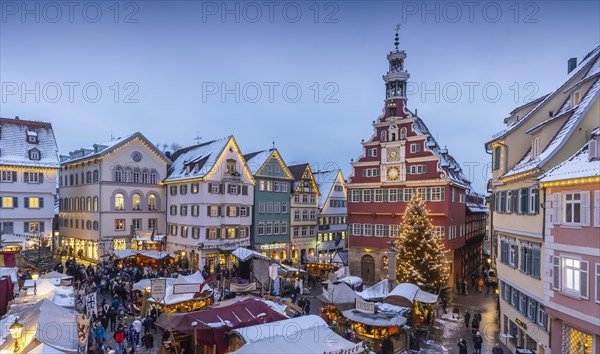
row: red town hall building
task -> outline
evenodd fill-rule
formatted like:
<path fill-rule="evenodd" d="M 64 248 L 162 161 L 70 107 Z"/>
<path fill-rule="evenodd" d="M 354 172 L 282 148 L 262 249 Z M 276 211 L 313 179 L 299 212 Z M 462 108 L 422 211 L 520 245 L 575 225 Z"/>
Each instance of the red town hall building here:
<path fill-rule="evenodd" d="M 347 185 L 348 193 L 349 253 L 351 273 L 362 277 L 365 283 L 372 284 L 386 277 L 390 241 L 399 234 L 399 229 L 405 209 L 413 194 L 417 193 L 426 203 L 436 233 L 442 240 L 449 251 L 448 256 L 451 266 L 450 286 L 478 269 L 482 259 L 482 242 L 485 235 L 485 225 L 487 213 L 483 196 L 473 193 L 470 182 L 459 165 L 446 149 L 440 147 L 421 118 L 406 107 L 406 83 L 409 75 L 404 69 L 405 51 L 398 50 L 398 36 L 396 32 L 395 51 L 388 53 L 389 71 L 384 77 L 386 97 L 383 113 L 372 125 L 374 131 L 371 139 L 362 142 L 364 151 L 357 161 L 352 163 L 353 172 Z"/>

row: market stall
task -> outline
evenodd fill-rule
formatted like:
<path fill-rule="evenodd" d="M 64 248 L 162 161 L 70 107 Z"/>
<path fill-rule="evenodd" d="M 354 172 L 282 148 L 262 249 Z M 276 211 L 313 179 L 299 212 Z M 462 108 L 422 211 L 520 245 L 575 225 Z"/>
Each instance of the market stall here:
<path fill-rule="evenodd" d="M 420 325 L 426 323 L 426 312 L 429 311 L 433 312 L 433 308 L 432 305 L 436 303 L 438 299 L 438 295 L 421 290 L 417 285 L 410 283 L 402 283 L 395 287 L 387 296 L 384 301 L 389 304 L 411 308 L 412 310 L 412 325 Z"/>
<path fill-rule="evenodd" d="M 343 338 L 331 330 L 325 321 L 314 314 L 301 317 L 237 329 L 230 332 L 228 339 L 228 350 L 233 353 L 240 354 L 260 353 L 264 354 L 290 352 L 297 354 L 330 353 L 363 353 L 362 343 L 354 343 Z M 283 349 L 293 344 L 293 349 Z"/>
<path fill-rule="evenodd" d="M 165 235 L 159 234 L 153 234 L 153 232 L 136 232 L 135 236 L 132 240 L 131 245 L 131 250 L 150 250 L 161 251 L 163 247 L 163 240 L 165 237 Z"/>
<path fill-rule="evenodd" d="M 389 283 L 388 279 L 385 279 L 358 293 L 361 298 L 367 301 L 381 301 L 388 296 L 389 292 Z"/>
<path fill-rule="evenodd" d="M 47 299 L 43 299 L 34 303 L 18 304 L 13 304 L 8 313 L 0 322 L 0 328 L 7 329 L 16 322 L 18 317 L 18 322 L 22 327 L 19 338 L 14 338 L 8 330 L 0 331 L 0 353 L 28 353 L 42 343 L 54 349 L 53 353 L 58 353 L 62 352 L 73 353 L 77 352 L 78 342 L 78 338 L 73 331 L 73 327 L 76 322 L 76 312 L 60 306 Z M 18 351 L 15 346 L 18 342 Z"/>
<path fill-rule="evenodd" d="M 305 264 L 308 275 L 317 276 L 322 281 L 329 279 L 329 273 L 336 269 L 336 265 L 328 263 L 308 262 Z"/>
<path fill-rule="evenodd" d="M 153 250 L 144 250 L 125 249 L 121 250 L 114 250 L 113 256 L 117 262 L 125 266 L 134 266 L 145 267 L 147 266 L 155 269 L 161 266 L 170 264 L 176 261 L 177 259 L 176 255 L 163 251 Z"/>
<path fill-rule="evenodd" d="M 250 299 L 246 299 L 224 307 L 220 307 L 186 313 L 162 314 L 155 324 L 163 331 L 168 330 L 173 333 L 175 339 L 171 345 L 181 348 L 186 348 L 186 352 L 191 353 L 195 341 L 197 345 L 197 351 L 204 354 L 224 354 L 227 350 L 227 341 L 225 337 L 225 333 L 239 328 L 283 320 L 288 318 L 273 309 L 263 302 Z"/>
<path fill-rule="evenodd" d="M 263 290 L 269 289 L 269 272 L 270 258 L 250 249 L 239 247 L 232 252 L 232 256 L 236 258 L 239 262 L 239 279 L 233 279 L 230 283 L 230 292 L 245 293 L 254 291 L 260 288 Z"/>

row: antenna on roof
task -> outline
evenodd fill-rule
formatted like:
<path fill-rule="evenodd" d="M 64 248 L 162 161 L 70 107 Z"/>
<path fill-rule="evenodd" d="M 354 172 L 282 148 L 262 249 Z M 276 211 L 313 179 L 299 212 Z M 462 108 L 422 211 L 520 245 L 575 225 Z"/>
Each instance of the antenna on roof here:
<path fill-rule="evenodd" d="M 275 149 L 275 142 L 273 139 L 272 144 L 272 149 Z"/>
<path fill-rule="evenodd" d="M 115 140 L 113 134 L 112 129 L 110 132 L 110 139 L 111 141 Z"/>
<path fill-rule="evenodd" d="M 199 141 L 203 138 L 199 136 L 199 131 L 197 131 L 197 135 L 196 136 L 193 140 L 197 141 L 196 142 L 196 144 L 199 144 Z"/>

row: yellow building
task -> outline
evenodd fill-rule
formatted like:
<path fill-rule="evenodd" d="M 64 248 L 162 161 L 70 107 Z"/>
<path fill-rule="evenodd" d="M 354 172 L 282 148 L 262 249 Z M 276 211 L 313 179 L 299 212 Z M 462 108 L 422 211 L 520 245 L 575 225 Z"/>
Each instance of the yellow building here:
<path fill-rule="evenodd" d="M 539 353 L 550 353 L 549 319 L 544 304 L 544 296 L 549 286 L 544 281 L 547 270 L 544 266 L 544 223 L 549 222 L 544 215 L 543 208 L 552 207 L 552 201 L 546 200 L 538 185 L 538 177 L 576 152 L 590 137 L 590 133 L 597 125 L 600 114 L 598 97 L 598 73 L 600 69 L 600 46 L 587 55 L 579 65 L 575 65 L 576 59 L 570 59 L 568 77 L 556 91 L 515 109 L 506 120 L 507 128 L 494 136 L 486 145 L 486 150 L 492 154 L 492 164 L 493 176 L 491 181 L 493 212 L 491 231 L 498 245 L 496 262 L 500 289 L 501 333 L 508 335 L 509 348 L 514 351 L 517 347 L 535 350 Z"/>

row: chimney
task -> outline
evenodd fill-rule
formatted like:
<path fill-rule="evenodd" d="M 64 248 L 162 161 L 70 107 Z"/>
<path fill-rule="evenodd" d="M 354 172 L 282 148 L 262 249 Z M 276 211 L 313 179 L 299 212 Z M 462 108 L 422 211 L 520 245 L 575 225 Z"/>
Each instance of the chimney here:
<path fill-rule="evenodd" d="M 15 116 L 15 120 L 19 120 L 19 116 Z"/>
<path fill-rule="evenodd" d="M 570 58 L 568 61 L 568 73 L 571 73 L 577 66 L 577 58 Z"/>
<path fill-rule="evenodd" d="M 166 157 L 169 158 L 171 157 L 171 152 L 170 151 L 166 151 L 165 154 Z"/>

